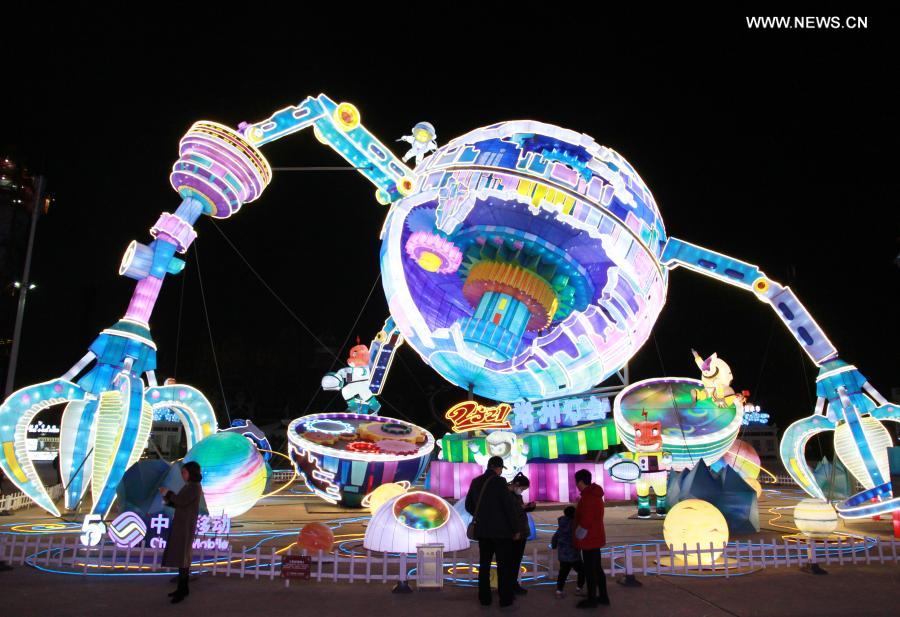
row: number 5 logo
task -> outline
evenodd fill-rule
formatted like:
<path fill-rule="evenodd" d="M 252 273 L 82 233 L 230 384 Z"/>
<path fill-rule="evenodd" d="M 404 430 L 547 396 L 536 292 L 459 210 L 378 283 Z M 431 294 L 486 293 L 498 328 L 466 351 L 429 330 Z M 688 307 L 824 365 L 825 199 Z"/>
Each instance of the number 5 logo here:
<path fill-rule="evenodd" d="M 102 521 L 100 514 L 90 514 L 84 517 L 82 528 L 82 533 L 80 537 L 81 543 L 86 546 L 97 546 L 106 532 L 106 526 Z"/>

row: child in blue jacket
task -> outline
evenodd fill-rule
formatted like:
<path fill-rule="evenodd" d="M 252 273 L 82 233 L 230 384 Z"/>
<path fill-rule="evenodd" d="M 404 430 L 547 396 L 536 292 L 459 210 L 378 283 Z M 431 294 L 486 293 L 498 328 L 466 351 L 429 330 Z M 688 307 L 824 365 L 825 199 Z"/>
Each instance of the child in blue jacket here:
<path fill-rule="evenodd" d="M 559 600 L 564 597 L 564 587 L 570 571 L 574 569 L 577 574 L 577 584 L 575 593 L 578 597 L 584 595 L 585 575 L 580 553 L 573 545 L 573 540 L 575 509 L 572 505 L 564 508 L 564 515 L 558 518 L 558 527 L 551 540 L 551 548 L 557 549 L 560 564 L 557 582 L 556 596 Z"/>

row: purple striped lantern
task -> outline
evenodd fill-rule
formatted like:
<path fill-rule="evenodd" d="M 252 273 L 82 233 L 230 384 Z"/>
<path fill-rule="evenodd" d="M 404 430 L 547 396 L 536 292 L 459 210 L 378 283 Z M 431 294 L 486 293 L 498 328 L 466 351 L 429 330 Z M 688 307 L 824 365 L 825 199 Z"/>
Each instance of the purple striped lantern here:
<path fill-rule="evenodd" d="M 606 500 L 632 500 L 636 494 L 632 484 L 623 483 L 612 479 L 602 465 L 589 462 L 557 462 L 549 463 L 537 462 L 524 465 L 523 472 L 530 480 L 530 487 L 523 495 L 524 501 L 553 502 L 574 502 L 578 500 L 579 495 L 573 476 L 578 470 L 586 469 L 592 473 L 593 482 L 603 487 Z M 444 461 L 433 461 L 429 468 L 427 489 L 441 497 L 459 499 L 465 496 L 473 479 L 483 473 L 483 467 L 473 463 L 451 463 Z"/>
<path fill-rule="evenodd" d="M 202 121 L 194 124 L 180 142 L 180 157 L 174 165 L 170 180 L 172 186 L 184 198 L 195 198 L 204 204 L 204 212 L 216 218 L 226 218 L 232 215 L 245 203 L 251 202 L 258 198 L 271 179 L 271 168 L 259 150 L 230 128 L 213 122 Z"/>

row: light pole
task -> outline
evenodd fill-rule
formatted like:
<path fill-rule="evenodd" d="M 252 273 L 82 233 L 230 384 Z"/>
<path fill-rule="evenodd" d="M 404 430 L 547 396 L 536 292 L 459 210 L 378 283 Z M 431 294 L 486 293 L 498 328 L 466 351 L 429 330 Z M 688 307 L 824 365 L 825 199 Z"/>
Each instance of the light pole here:
<path fill-rule="evenodd" d="M 40 211 L 43 206 L 45 179 L 43 175 L 36 175 L 35 180 L 34 202 L 23 276 L 19 290 L 16 318 L 13 335 L 5 388 L 4 398 L 7 398 L 13 391 L 18 354 L 21 336 L 25 305 L 28 293 L 33 287 L 30 280 L 30 273 L 35 233 Z"/>

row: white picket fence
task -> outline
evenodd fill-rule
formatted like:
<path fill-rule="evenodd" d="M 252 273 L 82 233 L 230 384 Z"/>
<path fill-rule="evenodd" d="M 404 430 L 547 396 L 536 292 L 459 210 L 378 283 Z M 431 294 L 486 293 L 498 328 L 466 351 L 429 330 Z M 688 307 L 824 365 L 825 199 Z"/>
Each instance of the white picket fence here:
<path fill-rule="evenodd" d="M 610 547 L 605 549 L 602 561 L 607 575 L 681 575 L 716 574 L 726 577 L 760 569 L 840 565 L 900 565 L 900 543 L 894 540 L 844 538 L 837 542 L 806 540 L 798 543 L 785 538 L 766 541 L 735 542 L 720 546 L 673 547 L 658 543 Z M 0 535 L 0 559 L 14 565 L 28 565 L 45 570 L 83 573 L 152 572 L 161 571 L 162 550 L 147 547 L 121 548 L 111 544 L 90 548 L 82 546 L 78 534 L 57 537 L 39 534 Z M 310 579 L 320 582 L 394 582 L 415 579 L 415 556 L 374 553 L 367 551 L 352 554 L 338 552 L 320 553 L 311 556 Z M 241 552 L 195 551 L 195 569 L 211 575 L 270 580 L 280 576 L 281 559 L 284 554 L 304 554 L 297 551 L 280 552 L 273 547 L 264 549 L 258 546 L 249 551 L 245 546 Z M 443 555 L 445 582 L 474 585 L 477 580 L 478 554 L 476 545 L 469 549 Z M 534 548 L 525 557 L 523 580 L 555 580 L 558 570 L 556 552 Z M 715 566 L 690 565 L 709 560 L 709 555 L 720 555 L 725 562 Z"/>
<path fill-rule="evenodd" d="M 292 469 L 275 469 L 272 473 L 272 482 L 278 484 L 282 484 L 287 482 L 291 480 L 295 475 L 295 471 Z M 302 482 L 300 485 L 302 486 Z"/>
<path fill-rule="evenodd" d="M 774 474 L 774 479 L 770 476 L 762 474 L 758 478 L 763 488 L 774 486 L 781 487 L 787 487 L 799 489 L 800 487 L 790 475 L 780 473 L 778 474 Z M 865 486 L 854 480 L 855 492 L 859 492 L 865 490 Z"/>
<path fill-rule="evenodd" d="M 13 511 L 27 507 L 33 506 L 33 500 L 22 492 L 17 492 L 1 496 L 0 499 L 0 512 L 7 511 Z M 64 490 L 63 484 L 57 484 L 47 489 L 50 497 L 54 501 L 62 497 Z"/>

